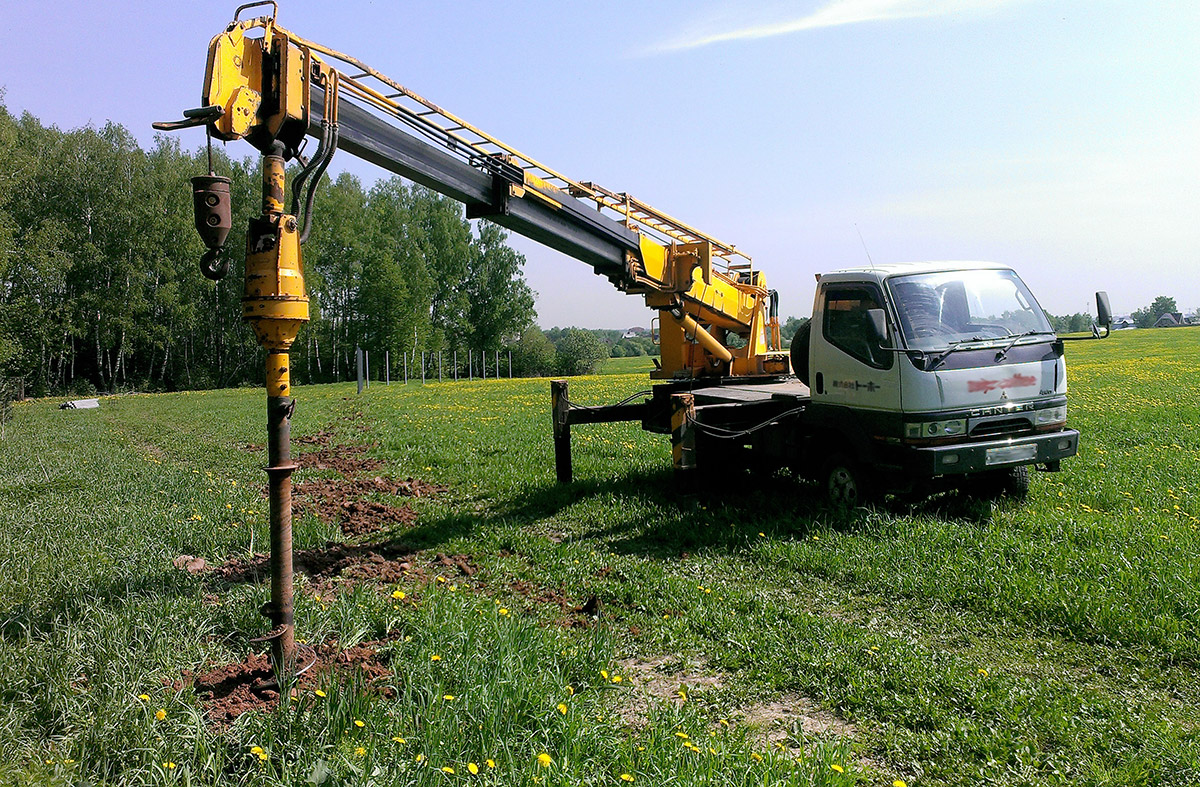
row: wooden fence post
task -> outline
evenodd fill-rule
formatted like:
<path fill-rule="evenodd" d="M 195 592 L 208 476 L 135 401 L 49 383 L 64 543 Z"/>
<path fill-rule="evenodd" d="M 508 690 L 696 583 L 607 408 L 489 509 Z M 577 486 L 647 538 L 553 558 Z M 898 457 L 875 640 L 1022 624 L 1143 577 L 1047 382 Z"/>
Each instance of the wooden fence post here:
<path fill-rule="evenodd" d="M 568 396 L 568 384 L 566 380 L 551 381 L 553 435 L 556 476 L 558 483 L 571 483 L 573 479 L 570 424 L 569 418 L 570 408 Z"/>

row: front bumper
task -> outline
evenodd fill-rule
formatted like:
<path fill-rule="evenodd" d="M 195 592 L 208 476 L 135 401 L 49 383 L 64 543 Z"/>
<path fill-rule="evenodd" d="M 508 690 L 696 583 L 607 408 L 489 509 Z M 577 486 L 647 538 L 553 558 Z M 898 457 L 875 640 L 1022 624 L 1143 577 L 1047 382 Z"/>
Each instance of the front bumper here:
<path fill-rule="evenodd" d="M 983 442 L 965 443 L 941 446 L 905 449 L 906 455 L 902 464 L 905 470 L 916 475 L 927 476 L 962 474 L 1034 464 L 1053 463 L 1077 455 L 1079 432 L 1070 428 L 1056 432 Z"/>

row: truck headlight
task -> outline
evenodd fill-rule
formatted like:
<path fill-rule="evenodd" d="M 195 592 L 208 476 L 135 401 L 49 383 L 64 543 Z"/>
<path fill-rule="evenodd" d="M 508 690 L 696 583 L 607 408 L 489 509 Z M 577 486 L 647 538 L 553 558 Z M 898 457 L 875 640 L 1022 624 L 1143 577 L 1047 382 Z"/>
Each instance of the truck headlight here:
<path fill-rule="evenodd" d="M 1066 422 L 1067 418 L 1067 407 L 1065 404 L 1055 407 L 1042 409 L 1035 412 L 1035 426 L 1040 427 L 1062 424 Z"/>
<path fill-rule="evenodd" d="M 951 419 L 949 420 L 912 423 L 905 424 L 905 437 L 909 439 L 927 439 L 945 437 L 951 437 L 965 434 L 966 428 L 966 419 Z"/>

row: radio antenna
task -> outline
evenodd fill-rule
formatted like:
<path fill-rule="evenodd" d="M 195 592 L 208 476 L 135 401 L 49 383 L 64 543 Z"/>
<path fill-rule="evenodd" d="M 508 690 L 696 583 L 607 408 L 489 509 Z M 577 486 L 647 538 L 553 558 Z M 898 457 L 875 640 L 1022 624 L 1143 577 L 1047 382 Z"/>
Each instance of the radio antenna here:
<path fill-rule="evenodd" d="M 854 223 L 854 227 L 862 245 L 872 270 L 874 273 L 876 270 L 874 264 L 862 234 L 857 225 L 857 223 Z"/>

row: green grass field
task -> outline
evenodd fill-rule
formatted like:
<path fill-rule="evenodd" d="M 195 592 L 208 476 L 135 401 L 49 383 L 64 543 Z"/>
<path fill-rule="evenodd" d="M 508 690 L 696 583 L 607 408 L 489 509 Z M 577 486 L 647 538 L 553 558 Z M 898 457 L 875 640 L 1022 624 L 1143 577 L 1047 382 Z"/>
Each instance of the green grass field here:
<path fill-rule="evenodd" d="M 99 410 L 59 412 L 56 400 L 18 404 L 0 449 L 0 782 L 19 784 L 815 784 L 1194 785 L 1200 782 L 1200 501 L 1200 356 L 1197 329 L 1121 332 L 1108 341 L 1069 344 L 1070 422 L 1083 433 L 1080 453 L 1060 474 L 1037 476 L 1028 502 L 982 503 L 947 494 L 915 506 L 888 505 L 841 515 L 823 506 L 814 488 L 789 478 L 730 477 L 697 495 L 674 491 L 667 440 L 626 424 L 575 428 L 575 484 L 554 484 L 547 380 L 496 380 L 407 386 L 375 384 L 361 397 L 350 384 L 299 388 L 292 436 L 337 445 L 362 445 L 383 464 L 363 476 L 414 477 L 446 486 L 447 492 L 411 502 L 418 520 L 358 538 L 408 555 L 408 573 L 383 579 L 297 578 L 297 637 L 338 651 L 369 642 L 390 673 L 371 682 L 351 670 L 323 674 L 278 708 L 244 714 L 223 730 L 210 723 L 188 675 L 246 658 L 268 627 L 256 610 L 270 595 L 263 583 L 225 582 L 174 568 L 174 557 L 195 554 L 216 565 L 266 551 L 266 521 L 263 393 L 247 390 L 105 398 Z M 616 360 L 603 374 L 571 380 L 573 402 L 609 404 L 647 386 L 645 358 Z M 306 508 L 296 522 L 297 548 L 323 549 L 343 532 Z M 339 480 L 332 470 L 305 469 L 296 481 Z"/>

